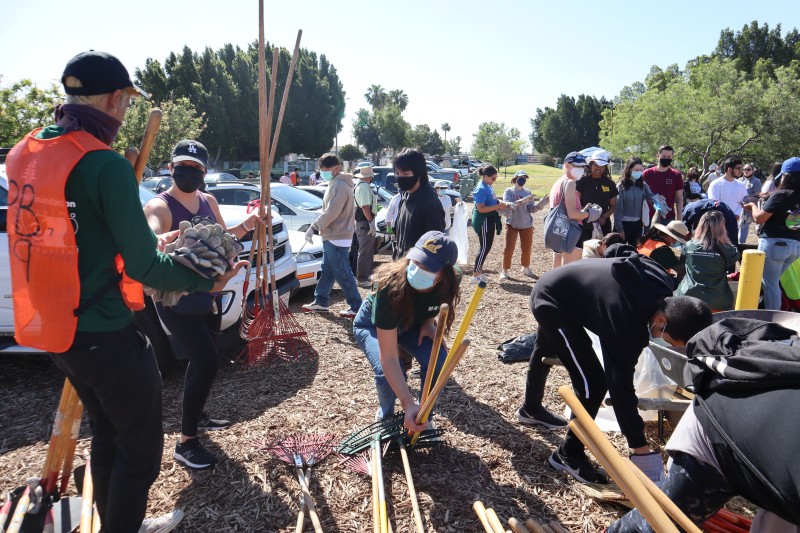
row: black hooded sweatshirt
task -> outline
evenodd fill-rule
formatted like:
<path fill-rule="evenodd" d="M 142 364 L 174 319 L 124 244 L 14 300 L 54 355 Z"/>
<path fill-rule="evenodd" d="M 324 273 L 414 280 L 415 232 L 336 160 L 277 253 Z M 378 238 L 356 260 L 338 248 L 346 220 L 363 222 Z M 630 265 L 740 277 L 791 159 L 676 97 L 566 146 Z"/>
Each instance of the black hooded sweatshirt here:
<path fill-rule="evenodd" d="M 401 192 L 402 196 L 395 225 L 397 237 L 397 246 L 393 255 L 394 259 L 403 257 L 408 250 L 414 246 L 421 236 L 430 231 L 445 231 L 444 209 L 438 195 L 428 182 L 427 177 L 423 177 L 419 189 L 411 193 Z"/>
<path fill-rule="evenodd" d="M 656 262 L 637 253 L 630 256 L 606 259 L 585 259 L 545 272 L 535 286 L 531 296 L 533 308 L 552 307 L 598 336 L 602 344 L 606 384 L 615 406 L 614 410 L 621 429 L 632 448 L 645 445 L 642 420 L 637 410 L 638 400 L 635 393 L 633 377 L 638 358 L 649 342 L 648 321 L 657 310 L 662 299 L 673 295 L 674 285 L 671 276 Z"/>

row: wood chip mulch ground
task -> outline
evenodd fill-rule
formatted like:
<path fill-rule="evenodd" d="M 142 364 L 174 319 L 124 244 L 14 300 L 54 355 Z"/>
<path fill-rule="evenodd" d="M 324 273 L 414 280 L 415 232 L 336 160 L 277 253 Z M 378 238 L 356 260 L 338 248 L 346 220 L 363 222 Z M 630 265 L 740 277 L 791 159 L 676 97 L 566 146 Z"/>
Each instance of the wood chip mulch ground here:
<path fill-rule="evenodd" d="M 206 406 L 213 417 L 233 419 L 230 429 L 207 433 L 203 440 L 221 459 L 213 471 L 187 471 L 171 457 L 180 427 L 180 403 L 183 385 L 182 366 L 163 376 L 165 443 L 161 474 L 149 493 L 148 516 L 180 508 L 187 514 L 178 531 L 220 532 L 225 531 L 294 532 L 300 494 L 295 471 L 258 448 L 260 444 L 291 433 L 320 432 L 343 436 L 373 421 L 377 405 L 371 369 L 352 338 L 352 322 L 332 314 L 303 314 L 299 306 L 313 299 L 313 290 L 304 290 L 292 298 L 291 309 L 308 334 L 320 357 L 288 365 L 246 370 L 235 360 L 242 348 L 240 343 L 224 352 L 224 363 Z M 595 502 L 576 489 L 575 482 L 547 466 L 547 459 L 565 432 L 533 429 L 517 424 L 515 413 L 522 401 L 527 363 L 508 365 L 498 362 L 496 348 L 500 342 L 537 329 L 527 303 L 534 281 L 520 273 L 518 244 L 511 280 L 499 282 L 504 237 L 497 237 L 484 270 L 491 281 L 468 334 L 473 343 L 436 405 L 437 426 L 446 430 L 444 446 L 411 453 L 410 462 L 426 529 L 439 532 L 482 531 L 471 505 L 478 498 L 505 520 L 512 515 L 518 519 L 557 520 L 572 532 L 599 532 L 622 514 L 623 507 Z M 1 356 L 0 369 L 0 490 L 6 491 L 24 483 L 27 478 L 40 473 L 63 378 L 45 356 Z M 333 455 L 314 469 L 311 487 L 325 531 L 358 532 L 372 531 L 370 479 L 338 466 Z M 414 532 L 411 504 L 399 456 L 389 456 L 383 461 L 393 532 Z M 531 268 L 538 274 L 551 268 L 551 255 L 542 245 L 541 222 L 537 221 Z M 569 380 L 563 368 L 553 368 L 545 401 L 553 411 L 561 412 L 564 406 L 555 389 Z M 89 450 L 90 433 L 85 416 L 76 454 L 80 457 Z M 473 290 L 464 280 L 458 322 Z M 470 228 L 470 260 L 474 260 L 478 239 Z M 652 444 L 658 444 L 654 423 L 647 423 Z M 338 287 L 333 294 L 333 304 L 344 303 Z M 620 449 L 625 449 L 620 436 L 611 436 Z M 419 388 L 419 378 L 409 378 L 413 388 Z M 388 256 L 377 256 L 377 263 L 388 261 Z M 472 265 L 465 266 L 465 276 L 471 273 Z M 313 530 L 307 515 L 306 531 Z"/>

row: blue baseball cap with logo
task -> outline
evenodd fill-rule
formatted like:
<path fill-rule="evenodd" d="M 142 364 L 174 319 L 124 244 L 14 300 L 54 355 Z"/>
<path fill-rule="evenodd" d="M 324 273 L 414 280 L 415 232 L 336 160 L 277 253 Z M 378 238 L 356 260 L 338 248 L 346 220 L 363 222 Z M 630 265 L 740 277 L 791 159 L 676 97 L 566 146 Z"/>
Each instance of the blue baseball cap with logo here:
<path fill-rule="evenodd" d="M 458 250 L 454 241 L 450 239 L 448 235 L 442 232 L 436 231 L 431 231 L 424 234 L 417 242 L 414 247 L 407 253 L 406 257 L 417 262 L 427 270 L 433 273 L 438 273 L 443 270 L 446 266 L 451 266 L 455 264 L 458 256 Z"/>
<path fill-rule="evenodd" d="M 574 166 L 586 166 L 587 162 L 585 156 L 580 153 L 576 151 L 573 151 L 566 155 L 564 161 L 565 164 L 570 164 Z"/>
<path fill-rule="evenodd" d="M 800 172 L 800 157 L 793 157 L 784 161 L 781 167 L 781 174 Z"/>

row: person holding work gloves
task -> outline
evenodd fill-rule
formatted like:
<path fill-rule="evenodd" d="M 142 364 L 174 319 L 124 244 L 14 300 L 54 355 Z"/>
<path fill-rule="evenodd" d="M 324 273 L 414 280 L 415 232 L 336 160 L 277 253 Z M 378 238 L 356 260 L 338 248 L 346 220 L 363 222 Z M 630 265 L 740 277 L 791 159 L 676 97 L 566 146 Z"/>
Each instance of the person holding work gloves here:
<path fill-rule="evenodd" d="M 528 177 L 524 170 L 520 170 L 515 173 L 512 179 L 513 186 L 508 188 L 504 191 L 503 200 L 515 206 L 506 217 L 506 233 L 501 279 L 508 279 L 508 270 L 510 269 L 517 238 L 519 236 L 521 247 L 521 255 L 520 260 L 523 275 L 533 278 L 537 277 L 530 268 L 530 255 L 534 230 L 532 214 L 542 208 L 545 199 L 535 202 L 530 190 L 524 187 Z"/>
<path fill-rule="evenodd" d="M 354 321 L 353 328 L 355 339 L 372 366 L 379 403 L 378 420 L 390 417 L 394 414 L 395 400 L 399 398 L 405 414 L 405 426 L 411 431 L 421 431 L 427 428 L 414 422 L 419 408 L 406 382 L 405 370 L 401 362 L 401 350 L 417 360 L 420 365 L 422 383 L 428 371 L 433 371 L 435 381 L 448 355 L 445 346 L 441 346 L 435 370 L 428 367 L 437 326 L 436 320 L 441 304 L 447 304 L 453 311 L 458 304 L 460 296 L 460 274 L 455 265 L 458 253 L 456 244 L 443 232 L 432 231 L 423 235 L 405 257 L 382 266 L 374 273 L 375 283 L 374 288 L 364 301 Z M 455 312 L 449 312 L 444 332 L 449 332 L 454 320 Z"/>
<path fill-rule="evenodd" d="M 654 480 L 658 480 L 664 472 L 661 454 L 648 448 L 633 382 L 634 370 L 642 350 L 648 345 L 649 338 L 660 338 L 674 346 L 682 346 L 698 332 L 711 324 L 711 311 L 705 303 L 693 297 L 671 297 L 674 287 L 672 279 L 663 268 L 654 261 L 638 254 L 625 257 L 580 261 L 543 273 L 531 292 L 530 306 L 538 325 L 538 332 L 528 370 L 524 404 L 517 411 L 518 420 L 525 425 L 539 425 L 549 428 L 567 427 L 567 420 L 546 410 L 542 404 L 549 367 L 543 363 L 543 357 L 557 356 L 569 373 L 575 393 L 591 417 L 596 416 L 607 390 L 614 403 L 614 410 L 622 432 L 632 450 L 631 460 Z M 582 483 L 607 483 L 607 478 L 586 456 L 584 445 L 572 431 L 568 431 L 563 443 L 548 459 L 554 469 L 566 472 Z M 599 336 L 604 365 L 598 358 L 586 329 Z"/>
<path fill-rule="evenodd" d="M 492 186 L 497 179 L 497 170 L 492 164 L 480 168 L 478 172 L 482 179 L 476 186 L 472 193 L 474 204 L 472 220 L 472 226 L 479 238 L 479 248 L 474 265 L 473 276 L 470 280 L 470 284 L 477 284 L 481 281 L 488 281 L 482 274 L 483 265 L 489 252 L 492 248 L 495 232 L 499 235 L 502 230 L 502 222 L 499 214 L 499 210 L 510 210 L 514 203 L 498 200 Z"/>

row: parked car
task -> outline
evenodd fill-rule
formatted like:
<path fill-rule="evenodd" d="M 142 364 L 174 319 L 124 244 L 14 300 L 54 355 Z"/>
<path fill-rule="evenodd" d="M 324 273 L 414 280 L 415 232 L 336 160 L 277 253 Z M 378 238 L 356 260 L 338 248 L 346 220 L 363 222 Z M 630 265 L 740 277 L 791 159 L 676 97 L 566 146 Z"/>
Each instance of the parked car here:
<path fill-rule="evenodd" d="M 428 175 L 431 182 L 442 180 L 446 180 L 451 184 L 449 188 L 457 189 L 460 185 L 459 181 L 462 175 L 458 168 L 443 168 L 433 162 L 428 161 L 427 163 Z"/>
<path fill-rule="evenodd" d="M 299 282 L 299 288 L 313 286 L 317 284 L 321 273 L 321 269 L 323 254 L 322 238 L 317 235 L 313 235 L 313 242 L 310 244 L 305 241 L 305 233 L 289 230 L 289 239 L 297 267 L 297 278 Z"/>
<path fill-rule="evenodd" d="M 11 291 L 10 266 L 8 255 L 7 216 L 8 200 L 8 184 L 4 165 L 0 165 L 0 294 L 4 296 L 0 300 L 0 351 L 12 353 L 37 353 L 38 350 L 17 346 L 14 340 L 13 303 Z M 134 314 L 134 319 L 137 325 L 150 339 L 162 369 L 169 367 L 176 357 L 180 359 L 187 358 L 172 341 L 172 336 L 167 328 L 160 322 L 151 299 L 146 298 L 147 305 L 145 309 Z M 273 225 L 276 244 L 275 253 L 275 268 L 278 290 L 282 298 L 286 298 L 299 287 L 296 272 L 297 268 L 289 240 L 288 231 L 279 215 L 273 211 Z M 229 281 L 221 295 L 221 332 L 235 331 L 240 318 L 243 299 L 252 310 L 255 299 L 255 270 L 252 271 L 248 295 L 242 294 L 247 270 L 243 269 Z M 231 227 L 239 224 L 250 215 L 243 206 L 220 206 L 220 211 L 227 226 Z M 143 206 L 156 196 L 151 190 L 139 187 L 140 202 Z M 239 259 L 247 259 L 250 250 L 252 233 L 241 239 L 244 249 Z"/>
<path fill-rule="evenodd" d="M 273 183 L 270 188 L 273 205 L 276 208 L 290 230 L 305 231 L 321 214 L 322 200 L 307 191 L 291 186 L 279 183 Z M 261 196 L 260 187 L 245 183 L 229 183 L 225 182 L 207 186 L 206 191 L 214 195 L 220 205 L 256 206 Z"/>
<path fill-rule="evenodd" d="M 377 201 L 378 211 L 387 207 L 390 200 L 396 193 L 396 191 L 391 191 L 381 186 L 377 186 L 374 182 L 370 184 L 373 193 L 377 195 Z M 322 199 L 327 188 L 327 184 L 325 185 L 317 185 L 299 186 L 296 188 L 304 190 Z"/>
<path fill-rule="evenodd" d="M 171 187 L 173 182 L 172 178 L 169 176 L 162 176 L 158 177 L 153 177 L 145 179 L 141 182 L 141 186 L 151 191 L 156 194 L 160 194 L 160 193 L 165 191 Z"/>
<path fill-rule="evenodd" d="M 359 162 L 356 166 L 357 170 L 359 168 L 368 167 L 372 167 L 373 165 L 372 161 L 366 160 Z"/>
<path fill-rule="evenodd" d="M 241 179 L 233 174 L 229 173 L 210 173 L 205 176 L 204 180 L 206 185 L 219 183 L 224 182 L 236 182 Z"/>

